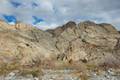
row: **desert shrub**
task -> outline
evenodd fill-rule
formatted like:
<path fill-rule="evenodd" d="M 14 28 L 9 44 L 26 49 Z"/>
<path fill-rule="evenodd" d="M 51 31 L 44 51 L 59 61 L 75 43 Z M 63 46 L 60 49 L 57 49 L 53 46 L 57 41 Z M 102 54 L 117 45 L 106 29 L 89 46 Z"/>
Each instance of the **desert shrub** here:
<path fill-rule="evenodd" d="M 99 63 L 99 67 L 104 68 L 102 69 L 115 68 L 119 68 L 120 66 L 120 60 L 117 59 L 111 56 L 111 57 L 104 58 L 106 59 L 100 64 Z"/>
<path fill-rule="evenodd" d="M 47 60 L 42 60 L 41 62 L 41 66 L 44 68 L 49 68 L 47 69 L 51 68 L 54 68 L 55 66 L 55 61 L 50 59 L 45 59 Z"/>
<path fill-rule="evenodd" d="M 20 70 L 20 75 L 24 76 L 29 74 L 33 76 L 34 77 L 40 76 L 39 75 L 41 72 L 40 68 L 36 67 L 32 68 L 25 69 L 25 68 Z"/>
<path fill-rule="evenodd" d="M 15 62 L 13 62 L 8 64 L 6 63 L 2 63 L 0 69 L 0 75 L 9 73 L 10 72 L 14 70 L 20 69 L 18 68 L 20 67 L 19 63 Z"/>

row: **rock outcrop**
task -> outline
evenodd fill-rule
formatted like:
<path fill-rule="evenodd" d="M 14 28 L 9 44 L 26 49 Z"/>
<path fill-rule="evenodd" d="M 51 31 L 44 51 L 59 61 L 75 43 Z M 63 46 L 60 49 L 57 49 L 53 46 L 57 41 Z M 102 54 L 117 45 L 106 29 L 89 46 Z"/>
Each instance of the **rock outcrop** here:
<path fill-rule="evenodd" d="M 0 58 L 1 62 L 5 63 L 9 63 L 14 61 L 18 61 L 21 65 L 25 65 L 34 64 L 41 61 L 42 60 L 47 59 L 51 59 L 51 57 L 55 57 L 59 53 L 54 45 L 55 45 L 55 42 L 53 38 L 52 40 L 51 34 L 48 33 L 38 29 L 34 27 L 31 27 L 27 25 L 19 23 L 13 26 L 9 25 L 4 22 L 0 22 L 0 47 L 1 45 L 0 50 Z"/>
<path fill-rule="evenodd" d="M 74 62 L 79 63 L 99 65 L 104 65 L 115 66 L 113 65 L 119 66 L 120 62 L 120 59 L 117 57 L 120 57 L 119 52 L 120 45 L 119 42 L 120 35 L 118 31 L 110 24 L 103 23 L 101 24 L 97 24 L 93 22 L 89 21 L 82 22 L 78 24 L 74 23 L 76 22 L 71 21 L 64 25 L 55 29 L 43 31 L 29 25 L 18 23 L 15 25 L 9 25 L 3 21 L 0 21 L 0 63 L 8 63 L 6 64 L 16 61 L 21 65 L 30 65 L 41 64 L 46 60 L 47 60 L 52 62 L 54 60 L 59 61 L 59 60 L 73 64 Z"/>
<path fill-rule="evenodd" d="M 112 25 L 103 23 L 101 24 L 97 24 L 93 22 L 89 21 L 84 21 L 86 22 L 82 22 L 77 25 L 73 22 L 68 22 L 67 24 L 53 30 L 49 30 L 48 32 L 52 33 L 54 38 L 56 39 L 56 47 L 60 53 L 57 58 L 59 60 L 67 61 L 71 63 L 72 62 L 80 62 L 93 64 L 97 65 L 102 64 L 109 64 L 109 66 L 113 66 L 115 64 L 119 65 L 119 60 L 113 55 L 116 44 L 118 44 L 118 39 L 116 39 L 120 37 L 120 36 L 118 32 Z M 68 26 L 69 24 L 69 28 Z M 57 37 L 56 35 L 57 33 Z"/>

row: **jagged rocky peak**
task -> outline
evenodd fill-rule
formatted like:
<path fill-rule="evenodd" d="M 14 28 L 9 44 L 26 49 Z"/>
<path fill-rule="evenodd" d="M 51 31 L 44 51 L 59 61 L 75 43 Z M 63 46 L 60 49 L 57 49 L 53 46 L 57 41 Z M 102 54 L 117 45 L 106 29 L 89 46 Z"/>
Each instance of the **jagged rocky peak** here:
<path fill-rule="evenodd" d="M 60 26 L 55 29 L 52 29 L 46 30 L 51 33 L 55 36 L 58 36 L 59 35 L 64 31 L 69 28 L 73 29 L 74 28 L 75 30 L 76 26 L 76 23 L 72 21 L 70 21 L 68 22 L 62 26 Z"/>
<path fill-rule="evenodd" d="M 97 24 L 95 22 L 87 20 L 87 21 L 80 22 L 79 24 L 87 26 L 95 26 Z"/>
<path fill-rule="evenodd" d="M 91 21 L 83 21 L 85 22 L 81 22 L 78 24 L 78 28 L 79 27 L 81 31 L 85 31 L 89 32 L 90 31 L 94 31 L 92 32 L 89 33 L 93 33 L 95 30 L 95 32 L 100 33 L 113 33 L 118 34 L 118 32 L 116 28 L 112 25 L 107 23 L 102 23 L 98 24 Z"/>
<path fill-rule="evenodd" d="M 72 21 L 69 21 L 69 22 L 62 26 L 61 28 L 64 30 L 68 28 L 75 28 L 76 27 L 76 23 Z"/>
<path fill-rule="evenodd" d="M 18 22 L 20 23 L 16 23 L 13 27 L 12 25 L 13 29 L 19 30 L 23 30 L 23 31 L 27 30 L 31 30 L 33 27 L 31 25 L 22 23 Z"/>
<path fill-rule="evenodd" d="M 89 21 L 84 21 L 79 23 L 78 26 L 81 30 L 82 31 L 86 30 L 87 28 L 91 28 L 97 26 L 97 24 L 93 22 L 88 20 Z"/>
<path fill-rule="evenodd" d="M 87 21 L 81 22 L 78 24 L 74 23 L 76 22 L 70 21 L 69 22 L 65 24 L 62 26 L 58 27 L 55 29 L 46 30 L 50 33 L 52 33 L 53 36 L 56 36 L 61 35 L 62 32 L 64 37 L 65 34 L 68 34 L 69 31 L 69 35 L 71 33 L 75 33 L 76 35 L 80 35 L 84 36 L 83 32 L 84 33 L 92 36 L 102 35 L 106 35 L 110 34 L 108 35 L 115 33 L 113 34 L 118 34 L 118 31 L 117 30 L 113 25 L 106 23 L 97 24 L 97 23 L 91 21 Z"/>
<path fill-rule="evenodd" d="M 15 24 L 11 25 L 2 20 L 0 20 L 0 28 L 4 29 L 13 30 L 19 30 L 24 31 L 33 29 L 35 27 L 30 26 L 32 25 L 21 23 L 22 22 L 18 22 Z"/>
<path fill-rule="evenodd" d="M 112 25 L 107 23 L 102 23 L 98 25 L 100 26 L 107 30 L 109 34 L 110 33 L 118 33 L 117 29 Z"/>

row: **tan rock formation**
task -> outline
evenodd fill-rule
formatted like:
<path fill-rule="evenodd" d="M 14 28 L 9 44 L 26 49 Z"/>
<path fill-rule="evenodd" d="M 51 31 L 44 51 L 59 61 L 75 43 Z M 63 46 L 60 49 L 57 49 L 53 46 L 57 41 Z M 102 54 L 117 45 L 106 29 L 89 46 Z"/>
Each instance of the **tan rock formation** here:
<path fill-rule="evenodd" d="M 68 62 L 72 64 L 72 62 L 81 62 L 86 64 L 87 63 L 93 63 L 96 65 L 104 64 L 108 64 L 111 65 L 120 63 L 120 59 L 117 57 L 120 57 L 119 52 L 119 41 L 120 35 L 118 32 L 112 25 L 104 23 L 100 24 L 97 24 L 93 22 L 89 21 L 82 22 L 78 24 L 75 24 L 77 23 L 71 21 L 64 25 L 55 29 L 51 30 L 43 31 L 32 26 L 20 23 L 18 23 L 15 25 L 9 25 L 3 21 L 0 21 L 0 63 L 8 63 L 16 61 L 21 65 L 33 65 L 37 63 L 41 63 L 43 61 L 48 60 L 53 61 L 53 59 L 60 60 Z"/>
<path fill-rule="evenodd" d="M 4 29 L 0 31 L 0 52 L 1 58 L 4 62 L 8 62 L 10 61 L 9 58 L 13 61 L 16 61 L 11 59 L 15 59 L 17 60 L 23 65 L 34 64 L 34 62 L 38 62 L 45 59 L 51 58 L 51 56 L 55 56 L 59 53 L 55 47 L 54 44 L 55 44 L 54 41 L 49 33 L 42 31 L 34 27 L 30 27 L 24 24 L 22 25 L 21 23 L 14 26 L 9 25 L 1 22 L 0 27 L 0 29 Z"/>
<path fill-rule="evenodd" d="M 112 64 L 117 61 L 118 64 L 119 62 L 120 61 L 115 59 L 117 58 L 113 55 L 114 48 L 117 43 L 117 38 L 119 38 L 120 36 L 118 32 L 112 25 L 103 23 L 104 24 L 97 24 L 93 22 L 89 21 L 84 21 L 86 22 L 82 22 L 77 25 L 69 25 L 69 27 L 66 26 L 68 25 L 65 25 L 62 27 L 55 29 L 52 34 L 56 34 L 56 31 L 59 32 L 60 28 L 67 27 L 67 28 L 60 33 L 59 36 L 57 36 L 53 37 L 57 39 L 56 44 L 57 49 L 59 50 L 61 54 L 58 57 L 58 59 L 70 61 L 75 61 L 80 62 L 80 61 L 84 62 L 88 62 L 96 64 L 101 64 L 105 62 L 106 61 L 109 61 L 111 65 Z M 106 59 L 110 59 L 110 57 L 112 62 L 113 59 L 113 63 Z M 70 22 L 66 24 L 72 24 L 72 22 Z"/>

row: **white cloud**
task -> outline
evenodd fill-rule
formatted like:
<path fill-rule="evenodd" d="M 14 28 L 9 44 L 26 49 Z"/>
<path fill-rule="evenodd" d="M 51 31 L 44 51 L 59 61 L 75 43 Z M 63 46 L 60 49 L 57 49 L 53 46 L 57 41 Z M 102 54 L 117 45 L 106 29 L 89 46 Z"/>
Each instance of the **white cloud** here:
<path fill-rule="evenodd" d="M 13 8 L 8 1 L 9 0 L 0 0 L 0 14 L 5 14 L 3 13 L 10 14 L 14 11 L 12 10 Z"/>
<path fill-rule="evenodd" d="M 119 21 L 120 17 L 119 12 L 120 14 L 120 4 L 119 6 L 120 0 L 0 0 L 0 18 L 2 18 L 2 14 L 10 14 L 15 15 L 18 20 L 23 22 L 26 23 L 32 24 L 34 20 L 33 20 L 32 16 L 36 16 L 45 20 L 45 22 L 38 25 L 38 27 L 45 29 L 49 28 L 53 28 L 53 26 L 55 26 L 63 24 L 68 21 L 73 20 L 77 22 L 84 20 L 90 20 L 98 22 L 107 22 L 115 24 L 118 27 L 120 27 Z M 21 3 L 22 5 L 17 8 L 16 8 L 10 4 L 10 1 L 15 1 Z M 34 8 L 32 5 L 33 2 L 37 4 L 36 8 L 35 6 Z"/>
<path fill-rule="evenodd" d="M 51 0 L 43 0 L 42 2 L 41 0 L 40 7 L 41 8 L 46 11 L 51 11 L 49 12 L 53 11 L 53 6 L 51 2 L 49 1 Z"/>
<path fill-rule="evenodd" d="M 52 24 L 48 24 L 45 22 L 41 22 L 33 26 L 39 27 L 39 28 L 44 30 L 49 29 L 53 29 L 57 27 L 58 27 L 58 25 L 54 23 Z"/>

